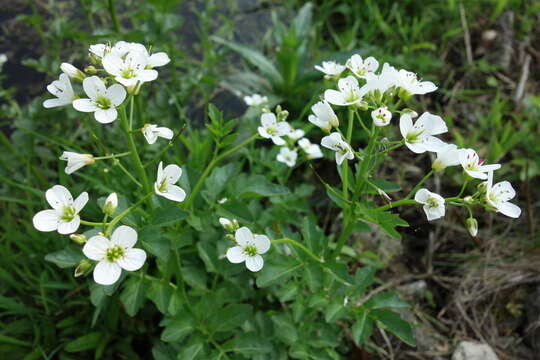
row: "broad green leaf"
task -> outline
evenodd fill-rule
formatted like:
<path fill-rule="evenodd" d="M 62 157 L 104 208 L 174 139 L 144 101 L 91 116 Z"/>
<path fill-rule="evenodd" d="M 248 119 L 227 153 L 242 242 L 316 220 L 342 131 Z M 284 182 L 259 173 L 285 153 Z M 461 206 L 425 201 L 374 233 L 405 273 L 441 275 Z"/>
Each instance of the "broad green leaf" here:
<path fill-rule="evenodd" d="M 369 207 L 360 203 L 357 207 L 357 216 L 364 219 L 377 225 L 384 231 L 389 235 L 397 239 L 401 239 L 401 235 L 396 231 L 396 226 L 405 227 L 409 226 L 407 222 L 399 217 L 400 216 L 389 211 L 378 210 L 378 209 Z"/>
<path fill-rule="evenodd" d="M 65 345 L 64 350 L 68 352 L 78 352 L 87 351 L 96 348 L 102 339 L 104 334 L 100 332 L 91 332 L 76 339 L 71 341 Z"/>
<path fill-rule="evenodd" d="M 166 261 L 169 255 L 170 251 L 170 240 L 164 237 L 159 227 L 155 226 L 147 226 L 142 229 L 139 233 L 139 239 L 142 244 L 143 248 L 160 259 Z"/>
<path fill-rule="evenodd" d="M 290 318 L 285 314 L 279 314 L 271 317 L 273 323 L 275 328 L 275 336 L 285 343 L 290 345 L 296 343 L 299 337 L 296 327 Z"/>
<path fill-rule="evenodd" d="M 133 277 L 125 282 L 125 286 L 120 296 L 120 300 L 124 305 L 126 312 L 129 316 L 135 316 L 144 303 L 145 298 L 146 284 L 142 277 Z"/>
<path fill-rule="evenodd" d="M 170 285 L 166 282 L 158 281 L 152 281 L 150 286 L 146 294 L 147 297 L 155 304 L 159 311 L 163 314 L 167 313 L 169 302 L 172 295 L 172 289 Z"/>
<path fill-rule="evenodd" d="M 363 306 L 368 309 L 393 308 L 408 308 L 409 306 L 408 304 L 400 299 L 397 294 L 388 292 L 384 292 L 382 293 L 376 294 L 373 298 L 369 299 Z"/>
<path fill-rule="evenodd" d="M 192 344 L 189 344 L 180 351 L 177 358 L 179 360 L 189 360 L 202 359 L 202 355 L 204 354 L 204 342 L 200 341 L 198 341 Z"/>
<path fill-rule="evenodd" d="M 166 326 L 161 335 L 161 340 L 167 342 L 180 342 L 183 338 L 191 333 L 194 329 L 194 321 L 192 317 L 187 314 L 183 314 L 182 318 L 178 319 L 174 319 L 169 322 L 167 322 Z"/>
<path fill-rule="evenodd" d="M 353 339 L 357 345 L 362 345 L 371 335 L 373 331 L 373 320 L 368 316 L 368 312 L 366 311 L 360 314 L 356 319 L 356 321 L 352 327 L 352 335 Z"/>
<path fill-rule="evenodd" d="M 332 301 L 327 307 L 325 313 L 325 321 L 328 323 L 332 323 L 336 321 L 346 315 L 347 311 L 342 302 L 336 301 Z"/>
<path fill-rule="evenodd" d="M 260 175 L 253 175 L 247 178 L 243 178 L 241 182 L 236 185 L 241 187 L 237 189 L 239 196 L 261 196 L 266 197 L 277 196 L 281 196 L 289 194 L 289 190 L 285 187 L 280 185 L 269 182 L 264 176 Z"/>
<path fill-rule="evenodd" d="M 338 263 L 332 262 L 334 263 L 325 263 L 325 271 L 330 274 L 333 278 L 347 286 L 351 286 L 353 282 L 352 278 L 349 274 L 347 265 L 342 263 Z"/>
<path fill-rule="evenodd" d="M 155 209 L 149 221 L 151 225 L 158 226 L 165 226 L 173 224 L 188 217 L 188 213 L 187 213 L 176 205 L 172 204 L 168 206 L 162 206 Z"/>
<path fill-rule="evenodd" d="M 355 284 L 351 288 L 347 290 L 349 296 L 358 296 L 362 294 L 366 289 L 368 287 L 374 282 L 375 268 L 370 266 L 365 266 L 361 268 L 358 268 L 355 274 L 353 282 Z"/>
<path fill-rule="evenodd" d="M 81 260 L 85 258 L 80 248 L 77 248 L 73 246 L 69 246 L 65 248 L 65 249 L 51 253 L 50 253 L 45 256 L 45 260 L 54 263 L 61 268 L 67 268 L 77 266 Z"/>
<path fill-rule="evenodd" d="M 206 265 L 206 269 L 210 272 L 217 272 L 218 266 L 219 266 L 217 252 L 214 246 L 212 246 L 209 242 L 205 241 L 199 241 L 196 246 L 200 257 Z"/>
<path fill-rule="evenodd" d="M 260 274 L 257 278 L 256 282 L 258 287 L 266 287 L 276 283 L 285 281 L 288 277 L 292 276 L 297 270 L 303 266 L 303 264 L 288 260 L 287 262 L 283 262 L 278 264 L 268 264 L 261 270 Z"/>
<path fill-rule="evenodd" d="M 384 328 L 388 330 L 395 335 L 404 342 L 411 346 L 416 346 L 416 342 L 411 325 L 407 322 L 401 319 L 400 315 L 395 312 L 387 310 L 374 310 L 370 312 L 370 316 L 378 321 L 379 326 Z"/>
<path fill-rule="evenodd" d="M 210 324 L 209 328 L 214 332 L 223 331 L 227 331 L 232 330 L 239 327 L 248 319 L 252 316 L 253 309 L 251 305 L 245 304 L 232 304 L 216 311 L 214 315 L 210 320 Z"/>
<path fill-rule="evenodd" d="M 308 217 L 304 217 L 302 223 L 302 234 L 308 248 L 312 250 L 316 255 L 320 255 L 321 251 L 327 243 L 326 238 L 322 230 L 316 225 L 312 219 Z"/>
<path fill-rule="evenodd" d="M 203 193 L 209 202 L 215 202 L 216 200 L 227 184 L 230 177 L 235 173 L 236 169 L 235 163 L 231 163 L 221 167 L 217 167 L 212 171 L 208 177 L 205 182 L 205 189 Z"/>
<path fill-rule="evenodd" d="M 248 357 L 254 355 L 264 354 L 268 353 L 272 351 L 272 344 L 267 340 L 256 334 L 252 332 L 247 333 L 241 333 L 237 334 L 234 338 L 228 341 L 223 345 L 223 349 L 228 352 L 239 353 L 243 355 Z"/>

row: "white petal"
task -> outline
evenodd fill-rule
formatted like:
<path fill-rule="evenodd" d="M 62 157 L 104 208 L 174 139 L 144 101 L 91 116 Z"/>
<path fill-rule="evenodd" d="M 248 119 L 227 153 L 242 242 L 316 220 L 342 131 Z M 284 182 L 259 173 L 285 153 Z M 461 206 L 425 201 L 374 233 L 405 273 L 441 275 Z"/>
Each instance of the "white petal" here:
<path fill-rule="evenodd" d="M 324 96 L 325 101 L 332 104 L 340 106 L 344 106 L 348 104 L 346 102 L 343 94 L 336 90 L 330 89 L 325 91 Z"/>
<path fill-rule="evenodd" d="M 119 278 L 121 274 L 121 268 L 118 264 L 109 262 L 107 260 L 103 260 L 98 263 L 94 269 L 93 274 L 94 281 L 99 284 L 104 285 L 111 285 L 115 283 Z"/>
<path fill-rule="evenodd" d="M 163 163 L 161 160 L 159 164 L 158 163 L 157 179 L 156 183 L 161 183 L 163 179 Z"/>
<path fill-rule="evenodd" d="M 170 58 L 168 56 L 165 52 L 158 52 L 160 53 L 155 53 L 150 56 L 149 61 L 149 65 L 153 67 L 157 67 L 166 65 L 170 62 Z"/>
<path fill-rule="evenodd" d="M 519 217 L 521 213 L 521 209 L 516 205 L 512 203 L 508 202 L 503 202 L 498 205 L 497 210 L 503 214 L 510 217 L 514 218 L 518 218 Z"/>
<path fill-rule="evenodd" d="M 236 241 L 240 246 L 244 247 L 249 244 L 253 243 L 253 235 L 249 228 L 245 227 L 240 227 L 242 228 L 237 229 L 235 233 L 235 237 Z"/>
<path fill-rule="evenodd" d="M 111 237 L 111 245 L 118 245 L 125 248 L 130 248 L 134 246 L 137 241 L 137 234 L 136 230 L 128 226 L 122 225 L 115 229 Z"/>
<path fill-rule="evenodd" d="M 94 112 L 101 109 L 91 100 L 89 99 L 75 99 L 72 104 L 75 109 L 82 112 Z"/>
<path fill-rule="evenodd" d="M 265 253 L 269 250 L 271 243 L 269 239 L 266 235 L 255 235 L 254 238 L 253 243 L 257 249 L 257 253 L 259 254 L 263 254 Z"/>
<path fill-rule="evenodd" d="M 155 130 L 157 130 L 159 136 L 169 140 L 173 138 L 174 134 L 172 130 L 166 127 L 159 127 Z"/>
<path fill-rule="evenodd" d="M 129 271 L 135 271 L 141 268 L 144 264 L 147 256 L 144 250 L 136 248 L 127 249 L 123 258 L 118 260 L 117 263 L 122 269 Z"/>
<path fill-rule="evenodd" d="M 110 108 L 105 110 L 103 109 L 99 109 L 95 111 L 94 116 L 97 121 L 103 124 L 105 124 L 113 122 L 117 117 L 117 110 L 114 108 Z"/>
<path fill-rule="evenodd" d="M 118 106 L 125 100 L 126 96 L 126 91 L 124 87 L 122 85 L 118 84 L 114 84 L 108 88 L 107 91 L 107 98 L 116 106 Z"/>
<path fill-rule="evenodd" d="M 47 190 L 45 195 L 48 202 L 53 209 L 60 210 L 64 207 L 73 205 L 73 199 L 71 194 L 68 189 L 61 185 L 54 185 L 53 187 Z"/>
<path fill-rule="evenodd" d="M 412 128 L 413 126 L 412 119 L 410 115 L 406 113 L 401 116 L 399 125 L 401 134 L 405 139 Z"/>
<path fill-rule="evenodd" d="M 137 79 L 140 81 L 146 82 L 155 80 L 158 76 L 158 72 L 155 70 L 143 70 L 138 74 Z"/>
<path fill-rule="evenodd" d="M 182 174 L 182 170 L 178 165 L 174 164 L 169 164 L 171 165 L 166 166 L 164 170 L 163 171 L 163 176 L 167 179 L 167 183 L 170 184 L 174 184 L 178 181 Z"/>
<path fill-rule="evenodd" d="M 82 250 L 86 257 L 92 260 L 99 261 L 105 258 L 107 249 L 111 247 L 111 244 L 109 240 L 103 236 L 97 235 L 90 238 L 85 244 Z"/>
<path fill-rule="evenodd" d="M 81 211 L 84 206 L 85 206 L 89 199 L 88 193 L 87 192 L 83 192 L 76 198 L 73 204 L 77 212 L 77 213 Z"/>
<path fill-rule="evenodd" d="M 487 174 L 480 171 L 477 171 L 464 169 L 467 174 L 472 177 L 475 178 L 483 180 L 486 180 L 488 176 L 487 175 Z"/>
<path fill-rule="evenodd" d="M 423 143 L 413 143 L 405 142 L 405 144 L 409 149 L 415 153 L 422 153 L 426 152 L 426 148 Z"/>
<path fill-rule="evenodd" d="M 160 195 L 172 201 L 179 202 L 181 202 L 185 200 L 186 194 L 184 190 L 178 186 L 174 185 L 168 185 L 167 190 L 166 192 L 158 192 L 158 195 Z"/>
<path fill-rule="evenodd" d="M 254 256 L 248 256 L 245 261 L 247 269 L 253 272 L 257 272 L 263 268 L 264 262 L 263 258 L 259 255 L 258 254 Z"/>
<path fill-rule="evenodd" d="M 104 96 L 106 94 L 106 90 L 104 82 L 100 78 L 96 76 L 86 77 L 83 81 L 83 88 L 85 92 L 90 99 L 95 100 L 100 96 Z"/>
<path fill-rule="evenodd" d="M 431 194 L 427 189 L 422 188 L 417 191 L 415 195 L 414 200 L 418 202 L 418 203 L 425 204 L 427 200 Z"/>
<path fill-rule="evenodd" d="M 53 99 L 48 99 L 43 102 L 43 106 L 46 108 L 52 108 L 66 105 L 66 103 L 57 98 Z"/>
<path fill-rule="evenodd" d="M 80 225 L 80 218 L 77 214 L 76 216 L 74 216 L 72 220 L 68 222 L 63 222 L 61 219 L 58 225 L 58 233 L 63 234 L 70 234 L 76 232 Z"/>
<path fill-rule="evenodd" d="M 266 128 L 267 127 L 273 127 L 277 124 L 277 120 L 275 114 L 271 113 L 263 113 L 260 118 L 262 126 Z"/>
<path fill-rule="evenodd" d="M 58 212 L 56 210 L 52 210 L 44 210 L 37 213 L 33 218 L 33 224 L 36 229 L 40 231 L 46 232 L 53 231 L 57 230 L 60 217 Z"/>
<path fill-rule="evenodd" d="M 280 137 L 278 136 L 272 136 L 271 138 L 274 144 L 280 146 L 285 145 L 286 142 Z"/>
<path fill-rule="evenodd" d="M 432 136 L 428 136 L 423 139 L 422 143 L 425 148 L 427 151 L 436 152 L 440 151 L 448 144 L 436 137 Z"/>
<path fill-rule="evenodd" d="M 244 252 L 243 248 L 239 246 L 236 246 L 229 248 L 226 253 L 226 256 L 228 260 L 232 263 L 240 263 L 246 260 L 247 255 Z"/>
<path fill-rule="evenodd" d="M 123 62 L 122 59 L 116 54 L 110 53 L 106 55 L 105 55 L 102 60 L 102 64 L 105 70 L 110 74 L 114 76 L 118 76 L 121 72 L 123 66 Z"/>

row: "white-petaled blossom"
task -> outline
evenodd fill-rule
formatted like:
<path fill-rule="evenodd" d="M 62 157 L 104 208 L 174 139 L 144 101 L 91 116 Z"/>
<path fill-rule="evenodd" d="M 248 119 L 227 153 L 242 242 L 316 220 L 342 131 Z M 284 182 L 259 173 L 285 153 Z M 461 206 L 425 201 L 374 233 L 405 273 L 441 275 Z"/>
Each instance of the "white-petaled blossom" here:
<path fill-rule="evenodd" d="M 487 172 L 498 170 L 502 165 L 498 164 L 483 165 L 483 160 L 481 161 L 478 155 L 475 150 L 471 149 L 460 149 L 459 152 L 459 160 L 465 172 L 471 177 L 484 180 L 488 178 Z"/>
<path fill-rule="evenodd" d="M 348 76 L 343 78 L 338 81 L 338 90 L 329 89 L 325 91 L 324 95 L 324 99 L 329 103 L 335 105 L 342 106 L 346 106 L 355 104 L 362 101 L 362 97 L 359 86 L 358 81 L 354 76 Z"/>
<path fill-rule="evenodd" d="M 411 95 L 421 95 L 432 92 L 437 90 L 437 86 L 433 82 L 427 81 L 419 81 L 416 74 L 403 69 L 398 71 L 398 82 L 396 85 L 404 90 Z"/>
<path fill-rule="evenodd" d="M 329 103 L 326 101 L 319 101 L 311 107 L 311 111 L 315 114 L 309 115 L 308 120 L 313 124 L 328 132 L 330 131 L 332 127 L 339 127 L 339 120 Z"/>
<path fill-rule="evenodd" d="M 445 202 L 444 198 L 437 194 L 431 192 L 426 189 L 422 188 L 417 191 L 415 195 L 414 200 L 423 205 L 423 209 L 427 217 L 427 220 L 430 221 L 438 219 L 445 216 Z"/>
<path fill-rule="evenodd" d="M 258 131 L 260 135 L 264 138 L 269 138 L 277 145 L 284 145 L 285 141 L 280 137 L 287 135 L 292 131 L 291 127 L 288 123 L 284 121 L 278 122 L 275 113 L 263 113 L 260 118 L 261 122 L 261 126 L 258 127 Z"/>
<path fill-rule="evenodd" d="M 90 259 L 98 262 L 93 271 L 93 277 L 95 282 L 102 285 L 112 285 L 120 278 L 122 270 L 131 271 L 139 270 L 144 264 L 147 256 L 144 250 L 132 247 L 137 243 L 137 232 L 133 228 L 123 225 L 115 229 L 110 239 L 102 235 L 97 235 L 90 238 L 85 244 L 83 248 L 84 255 Z"/>
<path fill-rule="evenodd" d="M 460 163 L 459 157 L 460 151 L 455 144 L 447 144 L 442 147 L 436 151 L 437 156 L 436 160 L 432 164 L 432 169 L 438 172 L 443 171 L 446 167 L 459 165 Z"/>
<path fill-rule="evenodd" d="M 392 113 L 386 108 L 388 107 L 381 107 L 377 109 L 376 109 L 371 112 L 371 116 L 374 124 L 379 127 L 381 127 L 385 126 L 389 124 L 392 117 Z"/>
<path fill-rule="evenodd" d="M 47 86 L 47 90 L 57 98 L 52 99 L 48 99 L 43 102 L 43 106 L 46 108 L 50 108 L 62 106 L 70 104 L 76 99 L 70 80 L 68 75 L 63 73 L 59 75 L 59 79 L 54 81 Z"/>
<path fill-rule="evenodd" d="M 86 165 L 90 165 L 95 162 L 94 157 L 90 154 L 82 154 L 71 152 L 64 151 L 59 159 L 62 160 L 67 161 L 67 165 L 65 168 L 65 173 L 69 175 L 73 173 Z"/>
<path fill-rule="evenodd" d="M 126 91 L 122 85 L 114 84 L 107 88 L 103 80 L 96 76 L 91 76 L 83 79 L 83 88 L 86 94 L 90 98 L 80 99 L 76 99 L 73 103 L 73 107 L 77 110 L 83 112 L 93 112 L 96 120 L 103 124 L 110 123 L 117 119 L 118 113 L 116 109 L 126 98 Z"/>
<path fill-rule="evenodd" d="M 149 65 L 148 58 L 144 53 L 135 50 L 131 50 L 123 57 L 116 52 L 111 52 L 105 55 L 102 60 L 103 66 L 108 73 L 114 76 L 116 81 L 127 87 L 132 87 L 139 84 L 157 79 L 158 72 L 152 69 L 148 69 Z"/>
<path fill-rule="evenodd" d="M 268 102 L 268 98 L 266 96 L 262 96 L 259 94 L 254 94 L 246 96 L 243 99 L 247 106 L 258 106 L 264 104 Z"/>
<path fill-rule="evenodd" d="M 223 228 L 227 231 L 231 232 L 235 232 L 239 227 L 239 225 L 236 219 L 230 220 L 226 218 L 222 217 L 220 217 L 219 220 L 220 223 Z"/>
<path fill-rule="evenodd" d="M 163 168 L 163 162 L 160 162 L 158 166 L 157 178 L 154 185 L 155 193 L 168 199 L 173 201 L 180 202 L 184 201 L 186 194 L 184 190 L 178 186 L 174 185 L 180 178 L 182 174 L 182 169 L 177 165 L 171 164 Z"/>
<path fill-rule="evenodd" d="M 434 136 L 444 133 L 448 131 L 446 124 L 440 116 L 435 115 L 425 112 L 418 118 L 414 124 L 409 113 L 401 114 L 400 121 L 400 131 L 405 141 L 405 145 L 412 151 L 416 153 L 422 153 L 426 151 L 437 151 L 447 144 Z"/>
<path fill-rule="evenodd" d="M 271 243 L 268 237 L 264 235 L 253 234 L 247 227 L 240 227 L 235 233 L 236 246 L 228 249 L 226 255 L 227 259 L 232 263 L 241 263 L 245 261 L 247 269 L 253 272 L 257 272 L 263 268 L 264 261 L 261 255 L 265 253 L 269 250 Z"/>
<path fill-rule="evenodd" d="M 321 143 L 322 146 L 335 151 L 335 157 L 337 165 L 341 165 L 345 158 L 346 159 L 350 160 L 354 159 L 354 155 L 350 146 L 342 137 L 340 133 L 334 132 L 329 135 L 322 138 Z"/>
<path fill-rule="evenodd" d="M 315 69 L 322 72 L 328 77 L 332 77 L 339 76 L 346 68 L 345 66 L 336 62 L 332 61 L 322 61 L 322 66 L 318 65 L 315 65 Z"/>
<path fill-rule="evenodd" d="M 303 138 L 298 141 L 298 144 L 302 150 L 306 153 L 308 159 L 313 159 L 322 158 L 323 156 L 322 152 L 318 144 L 312 144 L 309 139 L 305 138 Z"/>
<path fill-rule="evenodd" d="M 283 163 L 290 167 L 294 167 L 296 163 L 297 157 L 298 155 L 296 150 L 292 150 L 287 147 L 282 147 L 276 158 L 279 162 Z"/>
<path fill-rule="evenodd" d="M 117 194 L 113 191 L 106 199 L 103 206 L 103 210 L 107 215 L 112 216 L 116 210 L 118 206 L 118 198 Z"/>
<path fill-rule="evenodd" d="M 360 55 L 356 54 L 346 61 L 346 67 L 355 75 L 360 78 L 365 78 L 369 74 L 373 74 L 377 70 L 379 66 L 379 62 L 373 57 L 369 57 L 363 60 Z"/>
<path fill-rule="evenodd" d="M 288 132 L 287 137 L 293 140 L 297 140 L 302 138 L 305 134 L 305 132 L 301 129 L 294 129 L 296 130 L 292 130 L 289 134 Z"/>
<path fill-rule="evenodd" d="M 173 138 L 174 134 L 172 130 L 166 127 L 158 127 L 158 125 L 152 124 L 145 124 L 141 130 L 144 136 L 149 144 L 154 144 L 159 136 L 160 137 L 170 140 Z"/>
<path fill-rule="evenodd" d="M 125 57 L 129 52 L 134 51 L 141 53 L 146 59 L 146 68 L 149 69 L 166 65 L 170 62 L 169 56 L 164 52 L 154 53 L 150 54 L 146 47 L 139 43 L 132 43 L 123 41 L 119 41 L 112 46 L 112 47 L 105 44 L 97 44 L 91 45 L 89 50 L 95 57 L 102 58 L 106 55 L 112 53 L 120 57 Z"/>
<path fill-rule="evenodd" d="M 399 83 L 399 73 L 397 69 L 387 63 L 384 63 L 380 74 L 368 73 L 365 78 L 367 83 L 363 85 L 360 90 L 360 94 L 363 96 L 371 92 L 379 91 L 381 95 L 385 92 Z"/>
<path fill-rule="evenodd" d="M 518 218 L 521 214 L 521 210 L 516 204 L 508 202 L 516 196 L 516 193 L 509 181 L 500 182 L 493 185 L 493 171 L 489 171 L 486 192 L 486 202 L 490 205 L 497 211 L 509 217 Z"/>
<path fill-rule="evenodd" d="M 8 58 L 6 54 L 2 53 L 0 55 L 0 70 L 1 70 L 3 66 L 8 60 Z"/>
<path fill-rule="evenodd" d="M 47 201 L 52 208 L 38 212 L 33 218 L 33 225 L 38 231 L 48 232 L 57 230 L 61 234 L 69 234 L 73 233 L 79 228 L 80 220 L 79 213 L 86 204 L 89 198 L 87 192 L 83 192 L 74 200 L 68 189 L 60 185 L 55 185 L 46 191 L 45 196 Z"/>

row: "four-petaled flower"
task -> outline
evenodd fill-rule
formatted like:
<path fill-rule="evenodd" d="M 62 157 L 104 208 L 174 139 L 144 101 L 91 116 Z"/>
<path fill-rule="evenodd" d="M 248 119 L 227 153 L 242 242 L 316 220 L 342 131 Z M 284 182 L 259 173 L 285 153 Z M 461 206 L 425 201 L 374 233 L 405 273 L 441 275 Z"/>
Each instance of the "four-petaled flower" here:
<path fill-rule="evenodd" d="M 354 154 L 349 144 L 345 141 L 343 139 L 340 133 L 334 132 L 329 135 L 322 138 L 321 143 L 322 146 L 335 151 L 335 157 L 337 165 L 341 165 L 344 159 L 348 159 L 350 160 L 354 159 Z"/>
<path fill-rule="evenodd" d="M 290 167 L 294 167 L 296 163 L 297 157 L 298 155 L 296 150 L 292 150 L 287 147 L 282 147 L 279 152 L 277 156 L 277 161 L 281 162 L 285 164 Z"/>
<path fill-rule="evenodd" d="M 386 106 L 378 108 L 372 111 L 371 114 L 372 119 L 375 126 L 381 127 L 385 126 L 389 124 L 392 117 L 392 113 L 388 110 Z"/>
<path fill-rule="evenodd" d="M 137 233 L 133 228 L 123 225 L 115 229 L 110 239 L 102 235 L 97 235 L 90 238 L 85 244 L 83 248 L 84 255 L 90 259 L 98 262 L 95 267 L 93 273 L 93 277 L 95 282 L 102 285 L 112 285 L 120 278 L 122 270 L 131 271 L 135 271 L 141 268 L 144 264 L 147 256 L 144 250 L 133 247 L 137 241 Z"/>
<path fill-rule="evenodd" d="M 44 210 L 37 213 L 33 218 L 33 225 L 38 231 L 48 232 L 57 230 L 61 234 L 70 234 L 75 232 L 80 226 L 80 218 L 78 214 L 87 203 L 89 198 L 87 192 L 83 192 L 74 200 L 68 189 L 60 185 L 55 185 L 46 191 L 45 196 L 52 209 Z"/>
<path fill-rule="evenodd" d="M 64 151 L 59 159 L 62 160 L 67 161 L 67 165 L 65 168 L 65 173 L 69 175 L 86 165 L 92 165 L 95 161 L 91 154 L 81 154 L 73 152 L 68 152 Z"/>
<path fill-rule="evenodd" d="M 329 103 L 325 100 L 326 101 L 320 101 L 313 105 L 311 109 L 314 115 L 309 115 L 308 120 L 313 124 L 328 132 L 330 131 L 332 127 L 339 127 L 339 120 Z"/>
<path fill-rule="evenodd" d="M 261 122 L 261 126 L 258 127 L 258 131 L 260 135 L 264 138 L 269 138 L 277 145 L 284 145 L 285 141 L 280 137 L 287 135 L 292 131 L 291 127 L 288 123 L 284 121 L 278 122 L 275 113 L 263 113 L 260 118 Z"/>
<path fill-rule="evenodd" d="M 345 66 L 333 61 L 322 61 L 322 66 L 318 65 L 314 65 L 315 69 L 324 73 L 326 77 L 334 77 L 340 75 L 346 68 Z"/>
<path fill-rule="evenodd" d="M 460 151 L 455 144 L 446 144 L 436 151 L 437 156 L 436 160 L 432 164 L 432 170 L 439 172 L 443 171 L 446 167 L 458 165 L 460 164 L 459 155 L 460 155 Z"/>
<path fill-rule="evenodd" d="M 324 95 L 324 99 L 329 103 L 335 105 L 342 106 L 346 106 L 355 104 L 362 101 L 362 95 L 359 87 L 358 80 L 353 76 L 348 76 L 343 78 L 338 81 L 338 90 L 329 89 L 325 91 Z"/>
<path fill-rule="evenodd" d="M 107 88 L 102 80 L 96 76 L 91 76 L 83 79 L 83 89 L 89 98 L 83 99 L 78 99 L 73 102 L 73 107 L 77 110 L 83 112 L 94 112 L 94 116 L 97 121 L 103 124 L 110 123 L 117 119 L 118 113 L 116 109 L 124 100 L 126 96 L 126 91 L 122 85 L 118 84 L 114 84 Z"/>
<path fill-rule="evenodd" d="M 408 113 L 403 114 L 400 118 L 400 131 L 405 141 L 405 145 L 412 151 L 416 153 L 422 153 L 426 151 L 439 151 L 446 143 L 433 136 L 444 133 L 448 131 L 447 127 L 443 119 L 439 116 L 424 112 L 413 125 L 411 115 Z"/>
<path fill-rule="evenodd" d="M 378 61 L 373 57 L 369 57 L 363 60 L 360 55 L 356 54 L 346 61 L 346 67 L 355 75 L 360 78 L 366 78 L 367 74 L 372 74 L 378 69 L 379 65 Z"/>
<path fill-rule="evenodd" d="M 465 172 L 471 177 L 484 180 L 488 177 L 487 173 L 498 169 L 502 166 L 498 164 L 483 165 L 483 160 L 481 161 L 478 155 L 475 150 L 471 149 L 461 149 L 459 153 L 459 160 Z"/>
<path fill-rule="evenodd" d="M 149 144 L 154 144 L 159 136 L 160 137 L 170 140 L 173 138 L 174 134 L 172 130 L 166 127 L 158 127 L 158 125 L 152 124 L 145 124 L 141 130 L 144 136 Z"/>
<path fill-rule="evenodd" d="M 59 75 L 59 79 L 54 81 L 47 86 L 47 90 L 57 98 L 52 99 L 48 99 L 43 102 L 43 106 L 46 108 L 50 108 L 62 106 L 72 104 L 76 98 L 68 75 L 64 73 Z"/>
<path fill-rule="evenodd" d="M 444 198 L 437 194 L 431 192 L 426 189 L 422 188 L 417 191 L 415 195 L 414 200 L 423 205 L 423 209 L 427 217 L 427 221 L 435 220 L 445 216 L 445 202 Z"/>
<path fill-rule="evenodd" d="M 508 201 L 512 199 L 517 195 L 511 184 L 507 181 L 500 182 L 493 185 L 493 171 L 489 171 L 486 192 L 486 202 L 490 205 L 497 211 L 509 217 L 518 218 L 521 213 L 521 209 L 516 205 Z"/>
<path fill-rule="evenodd" d="M 254 234 L 246 227 L 240 227 L 235 233 L 236 246 L 228 249 L 226 255 L 227 259 L 232 263 L 241 263 L 245 261 L 247 269 L 254 272 L 261 270 L 264 264 L 264 261 L 261 255 L 265 253 L 269 250 L 271 243 L 267 236 Z"/>
<path fill-rule="evenodd" d="M 259 94 L 253 94 L 250 96 L 245 96 L 243 99 L 247 106 L 258 106 L 264 104 L 268 102 L 268 98 L 266 96 L 262 96 Z"/>
<path fill-rule="evenodd" d="M 149 65 L 147 56 L 139 51 L 131 50 L 123 57 L 115 52 L 111 52 L 105 55 L 102 60 L 103 66 L 108 73 L 114 76 L 116 81 L 127 87 L 132 87 L 139 84 L 157 79 L 158 71 L 151 69 L 146 69 Z"/>
<path fill-rule="evenodd" d="M 174 185 L 180 178 L 182 174 L 182 169 L 178 165 L 172 164 L 168 165 L 163 170 L 163 162 L 160 162 L 158 166 L 157 179 L 154 185 L 155 193 L 168 199 L 173 201 L 180 202 L 184 201 L 186 194 L 184 190 L 178 186 Z"/>
<path fill-rule="evenodd" d="M 307 157 L 307 159 L 314 159 L 321 158 L 324 156 L 323 155 L 320 148 L 318 144 L 312 144 L 309 139 L 305 138 L 303 138 L 298 141 L 298 144 L 302 150 L 306 153 Z"/>
<path fill-rule="evenodd" d="M 419 81 L 416 74 L 403 69 L 398 71 L 397 86 L 402 88 L 409 95 L 421 95 L 432 92 L 437 90 L 437 86 L 433 82 L 427 81 Z"/>

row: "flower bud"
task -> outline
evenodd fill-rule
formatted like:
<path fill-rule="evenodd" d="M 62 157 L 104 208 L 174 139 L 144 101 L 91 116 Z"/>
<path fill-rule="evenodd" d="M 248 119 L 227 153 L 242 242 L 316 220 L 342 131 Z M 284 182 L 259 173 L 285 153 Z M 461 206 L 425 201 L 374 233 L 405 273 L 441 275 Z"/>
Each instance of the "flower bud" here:
<path fill-rule="evenodd" d="M 472 196 L 466 196 L 463 200 L 468 204 L 472 204 L 474 200 Z"/>
<path fill-rule="evenodd" d="M 225 230 L 231 232 L 231 233 L 236 231 L 239 227 L 239 225 L 235 218 L 232 221 L 226 218 L 221 217 L 219 220 L 220 223 Z"/>
<path fill-rule="evenodd" d="M 225 237 L 235 243 L 236 243 L 236 240 L 234 235 L 232 234 L 226 234 Z"/>
<path fill-rule="evenodd" d="M 85 235 L 81 234 L 71 234 L 70 237 L 70 239 L 79 244 L 83 244 L 86 243 L 87 240 Z"/>
<path fill-rule="evenodd" d="M 117 194 L 113 192 L 106 199 L 102 209 L 104 213 L 108 215 L 108 216 L 112 216 L 116 210 L 118 205 L 118 199 Z"/>
<path fill-rule="evenodd" d="M 92 75 L 98 74 L 97 73 L 97 69 L 92 65 L 88 65 L 90 66 L 87 66 L 84 70 L 87 74 Z"/>
<path fill-rule="evenodd" d="M 470 217 L 466 219 L 466 226 L 469 233 L 472 237 L 475 237 L 477 235 L 478 231 L 478 223 L 476 219 L 471 217 Z"/>
<path fill-rule="evenodd" d="M 388 110 L 386 106 L 384 106 L 379 108 L 372 111 L 371 114 L 372 119 L 375 126 L 381 127 L 385 126 L 389 124 L 392 117 L 392 113 Z"/>
<path fill-rule="evenodd" d="M 406 108 L 402 110 L 402 114 L 408 114 L 411 118 L 415 118 L 418 117 L 418 113 L 415 111 L 409 108 Z"/>
<path fill-rule="evenodd" d="M 361 111 L 366 111 L 368 108 L 369 107 L 367 102 L 365 101 L 361 101 L 359 102 L 358 102 L 354 105 Z"/>
<path fill-rule="evenodd" d="M 82 259 L 76 268 L 74 272 L 74 276 L 77 277 L 84 275 L 91 269 L 92 265 L 92 263 L 86 259 Z"/>
<path fill-rule="evenodd" d="M 63 72 L 71 78 L 77 80 L 81 81 L 86 77 L 84 73 L 80 70 L 72 65 L 68 63 L 62 63 L 60 67 L 62 71 Z"/>

